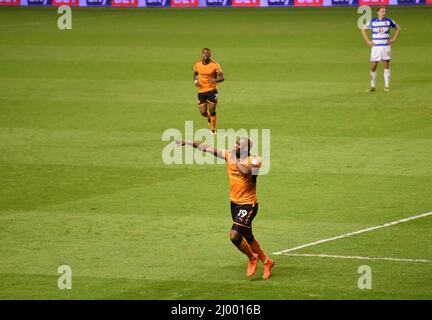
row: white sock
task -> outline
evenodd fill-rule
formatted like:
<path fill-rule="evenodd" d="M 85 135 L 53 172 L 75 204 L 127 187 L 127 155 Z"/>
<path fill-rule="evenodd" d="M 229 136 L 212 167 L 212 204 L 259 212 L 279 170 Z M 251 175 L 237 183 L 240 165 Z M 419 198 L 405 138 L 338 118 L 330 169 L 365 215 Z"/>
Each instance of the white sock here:
<path fill-rule="evenodd" d="M 371 81 L 371 87 L 375 88 L 376 86 L 377 71 L 370 71 Z"/>
<path fill-rule="evenodd" d="M 390 81 L 390 68 L 388 69 L 384 69 L 384 81 L 385 87 L 389 87 Z"/>

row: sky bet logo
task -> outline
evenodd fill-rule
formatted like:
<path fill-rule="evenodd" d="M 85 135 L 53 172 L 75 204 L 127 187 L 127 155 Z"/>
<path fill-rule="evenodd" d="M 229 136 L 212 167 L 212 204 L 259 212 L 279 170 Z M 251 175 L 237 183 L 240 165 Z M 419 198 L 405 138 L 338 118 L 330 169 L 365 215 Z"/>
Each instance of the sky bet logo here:
<path fill-rule="evenodd" d="M 87 6 L 106 6 L 111 4 L 111 0 L 86 0 Z"/>
<path fill-rule="evenodd" d="M 199 3 L 199 0 L 171 0 L 171 7 L 197 7 Z"/>
<path fill-rule="evenodd" d="M 268 0 L 268 5 L 271 6 L 288 6 L 293 5 L 293 0 Z"/>
<path fill-rule="evenodd" d="M 21 4 L 21 0 L 0 0 L 0 5 L 19 5 Z"/>
<path fill-rule="evenodd" d="M 358 5 L 358 0 L 332 0 L 332 5 L 337 6 L 343 6 L 354 5 Z"/>
<path fill-rule="evenodd" d="M 111 3 L 112 6 L 115 7 L 137 7 L 138 5 L 138 0 L 112 0 Z"/>
<path fill-rule="evenodd" d="M 323 0 L 294 0 L 295 7 L 296 6 L 322 6 L 323 4 Z"/>
<path fill-rule="evenodd" d="M 259 7 L 260 5 L 260 0 L 232 0 L 232 6 L 235 7 Z"/>
<path fill-rule="evenodd" d="M 28 0 L 28 5 L 31 6 L 38 6 L 51 5 L 51 0 Z"/>
<path fill-rule="evenodd" d="M 389 0 L 359 0 L 359 5 L 388 5 Z"/>
<path fill-rule="evenodd" d="M 79 0 L 52 0 L 52 5 L 55 6 L 60 6 L 64 5 L 71 6 L 79 6 Z"/>
<path fill-rule="evenodd" d="M 398 0 L 398 4 L 401 5 L 407 5 L 424 4 L 425 2 L 425 0 Z"/>
<path fill-rule="evenodd" d="M 206 3 L 208 7 L 214 7 L 221 6 L 219 7 L 226 6 L 230 6 L 231 4 L 231 0 L 206 0 Z"/>
<path fill-rule="evenodd" d="M 169 6 L 169 0 L 146 0 L 146 6 L 149 7 L 162 7 Z"/>

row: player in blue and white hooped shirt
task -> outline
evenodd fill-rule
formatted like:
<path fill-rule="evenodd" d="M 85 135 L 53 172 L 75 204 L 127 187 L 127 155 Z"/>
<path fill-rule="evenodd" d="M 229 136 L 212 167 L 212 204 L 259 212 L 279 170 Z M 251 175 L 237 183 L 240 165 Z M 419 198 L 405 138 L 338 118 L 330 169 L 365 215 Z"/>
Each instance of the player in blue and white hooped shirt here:
<path fill-rule="evenodd" d="M 401 29 L 392 19 L 386 17 L 386 11 L 385 7 L 377 7 L 377 17 L 368 22 L 367 26 L 361 30 L 363 37 L 367 44 L 372 47 L 370 60 L 371 62 L 371 69 L 370 73 L 371 79 L 371 85 L 370 90 L 371 92 L 375 91 L 376 86 L 377 68 L 379 60 L 384 62 L 384 83 L 385 85 L 384 92 L 389 92 L 390 76 L 391 45 L 391 44 L 395 42 L 399 36 Z M 390 38 L 390 28 L 396 29 L 393 38 Z M 372 40 L 368 38 L 367 30 L 372 30 Z"/>

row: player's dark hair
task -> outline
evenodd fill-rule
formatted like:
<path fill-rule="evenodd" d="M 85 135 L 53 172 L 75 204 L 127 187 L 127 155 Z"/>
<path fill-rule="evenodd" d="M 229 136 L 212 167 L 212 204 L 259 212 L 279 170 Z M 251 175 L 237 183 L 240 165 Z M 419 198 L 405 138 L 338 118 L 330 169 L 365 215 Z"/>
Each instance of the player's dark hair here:
<path fill-rule="evenodd" d="M 245 137 L 238 137 L 240 136 L 236 137 L 236 142 L 240 142 L 238 141 L 246 139 L 248 142 L 248 147 L 247 151 L 249 156 L 250 156 L 252 147 L 253 145 L 252 141 L 249 138 Z"/>
<path fill-rule="evenodd" d="M 379 6 L 376 8 L 376 12 L 378 12 L 382 9 L 386 9 L 385 8 L 384 6 Z"/>
<path fill-rule="evenodd" d="M 239 137 L 236 139 L 247 139 L 248 143 L 248 154 L 249 156 L 253 145 L 252 141 L 248 138 L 246 137 Z"/>
<path fill-rule="evenodd" d="M 210 52 L 212 51 L 208 48 L 206 47 L 202 49 L 202 52 L 206 51 L 210 51 Z"/>

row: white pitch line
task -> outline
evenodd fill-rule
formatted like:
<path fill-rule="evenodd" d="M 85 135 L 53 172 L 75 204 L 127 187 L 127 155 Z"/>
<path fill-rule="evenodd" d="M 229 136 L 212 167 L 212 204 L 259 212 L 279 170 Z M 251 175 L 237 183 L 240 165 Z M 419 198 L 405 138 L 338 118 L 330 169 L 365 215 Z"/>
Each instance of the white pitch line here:
<path fill-rule="evenodd" d="M 314 242 L 305 244 L 292 248 L 272 253 L 276 255 L 280 255 L 285 253 L 295 251 L 304 248 L 309 247 L 328 242 L 340 239 L 359 234 L 379 229 L 387 227 L 417 219 L 432 215 L 432 212 L 425 213 L 394 221 L 390 222 L 380 225 L 363 229 L 333 237 L 316 241 Z"/>
<path fill-rule="evenodd" d="M 376 257 L 354 256 L 344 256 L 340 255 L 318 254 L 304 254 L 286 253 L 281 254 L 284 255 L 300 257 L 317 257 L 330 258 L 347 259 L 368 260 L 382 260 L 393 261 L 410 262 L 414 262 L 431 263 L 432 261 L 424 259 L 414 259 L 402 258 L 380 257 Z"/>

